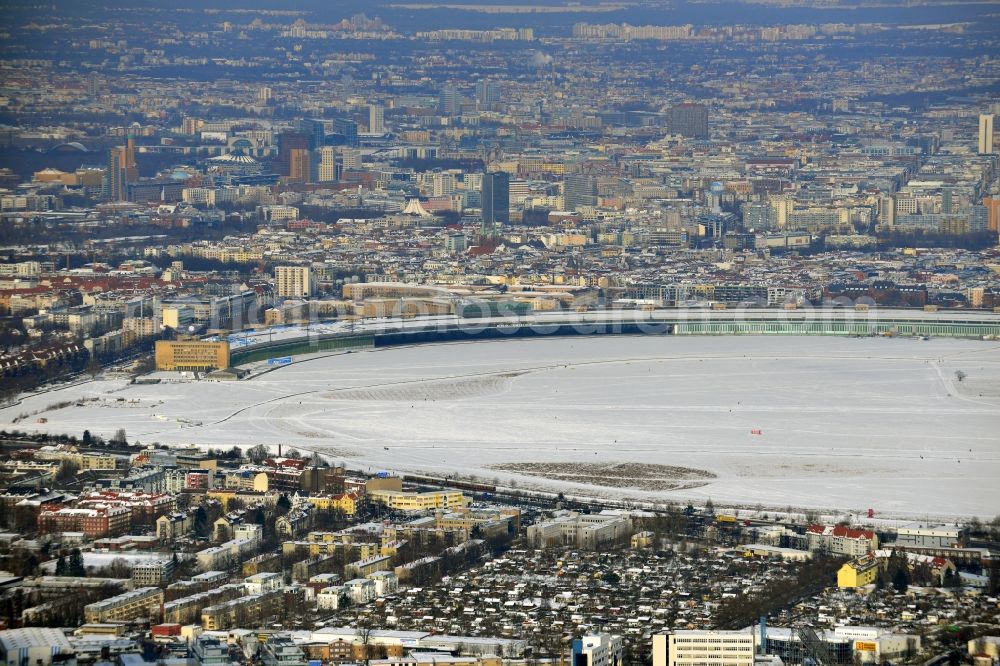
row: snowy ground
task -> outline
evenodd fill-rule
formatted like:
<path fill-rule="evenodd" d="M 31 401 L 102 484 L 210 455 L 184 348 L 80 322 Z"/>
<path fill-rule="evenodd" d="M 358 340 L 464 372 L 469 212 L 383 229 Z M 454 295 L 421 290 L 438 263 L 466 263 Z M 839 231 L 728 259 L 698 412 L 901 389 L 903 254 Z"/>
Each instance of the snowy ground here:
<path fill-rule="evenodd" d="M 156 560 L 161 560 L 165 557 L 163 553 L 147 553 L 130 551 L 104 552 L 84 551 L 82 555 L 84 563 L 86 569 L 102 568 L 108 566 L 117 561 L 130 567 L 140 563 Z M 41 564 L 41 568 L 49 573 L 54 572 L 57 563 L 55 559 Z M 180 557 L 190 557 L 181 553 Z"/>
<path fill-rule="evenodd" d="M 839 508 L 902 516 L 994 516 L 1000 508 L 1000 343 L 979 341 L 809 337 L 656 337 L 649 336 L 520 340 L 426 345 L 318 357 L 236 383 L 186 382 L 131 386 L 120 380 L 93 382 L 35 397 L 0 412 L 0 427 L 80 434 L 86 429 L 109 436 L 124 427 L 130 440 L 222 447 L 278 444 L 322 452 L 355 468 L 457 474 L 577 494 L 705 500 L 721 504 Z M 643 463 L 703 470 L 715 475 L 660 490 L 595 485 L 517 472 L 519 463 L 575 463 Z M 80 405 L 48 410 L 47 405 L 81 399 Z M 956 369 L 967 373 L 963 382 L 955 381 Z"/>

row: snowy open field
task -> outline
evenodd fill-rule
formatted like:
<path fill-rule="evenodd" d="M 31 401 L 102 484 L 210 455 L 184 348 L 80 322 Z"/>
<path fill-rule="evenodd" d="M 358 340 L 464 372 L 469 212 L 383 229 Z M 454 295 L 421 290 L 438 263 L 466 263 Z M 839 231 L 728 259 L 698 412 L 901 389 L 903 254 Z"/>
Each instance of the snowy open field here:
<path fill-rule="evenodd" d="M 80 434 L 86 429 L 109 436 L 124 427 L 130 440 L 222 447 L 263 443 L 319 451 L 354 468 L 454 474 L 576 494 L 704 500 L 709 497 L 717 504 L 785 506 L 862 510 L 873 506 L 880 514 L 990 517 L 1000 513 L 1000 343 L 969 340 L 802 337 L 655 337 L 649 336 L 515 340 L 401 347 L 306 359 L 246 381 L 230 383 L 197 382 L 131 386 L 120 380 L 98 381 L 26 399 L 20 405 L 0 411 L 0 427 Z M 82 400 L 81 406 L 46 409 L 65 400 Z M 956 369 L 968 374 L 964 382 L 955 381 Z M 18 414 L 31 414 L 12 426 Z"/>

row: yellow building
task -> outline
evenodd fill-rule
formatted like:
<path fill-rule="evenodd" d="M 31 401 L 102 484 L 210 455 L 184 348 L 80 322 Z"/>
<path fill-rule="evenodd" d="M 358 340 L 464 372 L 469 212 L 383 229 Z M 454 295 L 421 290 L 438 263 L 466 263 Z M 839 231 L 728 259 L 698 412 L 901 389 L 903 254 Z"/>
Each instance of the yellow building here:
<path fill-rule="evenodd" d="M 370 499 L 383 504 L 390 509 L 404 511 L 431 511 L 439 509 L 445 509 L 462 508 L 468 505 L 468 499 L 459 491 L 410 492 L 400 491 L 377 490 L 368 492 Z"/>
<path fill-rule="evenodd" d="M 271 505 L 275 503 L 278 497 L 278 493 L 266 492 L 257 492 L 249 490 L 221 489 L 211 489 L 206 492 L 206 498 L 218 500 L 221 503 L 224 510 L 228 512 L 228 504 L 235 499 L 245 506 L 249 505 L 251 506 L 260 503 Z"/>
<path fill-rule="evenodd" d="M 282 546 L 282 553 L 286 556 L 297 554 L 306 554 L 310 557 L 317 557 L 323 555 L 333 555 L 339 551 L 348 553 L 361 559 L 365 559 L 388 553 L 382 553 L 383 550 L 378 543 L 370 542 L 349 543 L 343 542 L 301 541 L 283 541 Z"/>
<path fill-rule="evenodd" d="M 178 341 L 157 341 L 155 349 L 155 360 L 157 370 L 175 370 L 202 371 L 223 369 L 229 367 L 230 361 L 230 351 L 228 342 Z"/>
<path fill-rule="evenodd" d="M 93 454 L 85 453 L 80 455 L 80 464 L 81 470 L 112 470 L 116 469 L 116 460 L 113 456 L 102 454 Z"/>
<path fill-rule="evenodd" d="M 157 618 L 164 599 L 164 591 L 154 587 L 142 587 L 107 599 L 89 604 L 84 607 L 85 621 L 89 623 L 122 622 L 140 619 Z"/>
<path fill-rule="evenodd" d="M 843 565 L 837 573 L 838 588 L 856 588 L 874 583 L 878 575 L 879 568 L 877 560 L 873 557 L 869 555 L 851 561 Z"/>
<path fill-rule="evenodd" d="M 340 511 L 346 516 L 353 516 L 356 512 L 358 496 L 349 493 L 338 495 L 324 495 L 310 496 L 306 499 L 315 509 L 322 511 Z"/>

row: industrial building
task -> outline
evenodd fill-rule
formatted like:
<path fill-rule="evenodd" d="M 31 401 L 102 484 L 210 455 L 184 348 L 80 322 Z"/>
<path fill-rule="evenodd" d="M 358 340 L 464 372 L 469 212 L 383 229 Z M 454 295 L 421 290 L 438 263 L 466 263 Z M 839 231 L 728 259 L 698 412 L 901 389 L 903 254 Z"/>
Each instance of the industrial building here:
<path fill-rule="evenodd" d="M 32 666 L 51 666 L 54 657 L 58 655 L 71 655 L 75 652 L 62 630 L 53 628 L 31 627 L 0 631 L 0 666 L 24 666 L 28 663 Z"/>

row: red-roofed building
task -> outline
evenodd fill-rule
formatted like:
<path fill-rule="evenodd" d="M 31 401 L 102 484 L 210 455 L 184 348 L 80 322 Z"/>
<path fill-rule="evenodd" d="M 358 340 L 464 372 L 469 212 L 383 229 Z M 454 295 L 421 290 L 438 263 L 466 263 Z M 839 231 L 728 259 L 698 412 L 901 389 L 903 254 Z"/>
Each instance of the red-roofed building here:
<path fill-rule="evenodd" d="M 68 532 L 81 532 L 87 537 L 92 539 L 123 534 L 128 531 L 130 524 L 130 514 L 127 508 L 106 506 L 97 508 L 61 508 L 53 510 L 44 510 L 39 513 L 38 520 L 39 533 Z"/>
<path fill-rule="evenodd" d="M 825 553 L 855 557 L 861 556 L 873 551 L 878 548 L 878 537 L 873 531 L 854 529 L 846 525 L 827 526 L 818 524 L 809 526 L 807 531 L 808 547 L 809 551 L 818 550 Z"/>
<path fill-rule="evenodd" d="M 158 517 L 172 513 L 176 510 L 176 499 L 174 495 L 163 493 L 150 493 L 138 491 L 124 491 L 103 490 L 91 492 L 80 497 L 76 505 L 77 508 L 116 507 L 122 507 L 129 511 L 131 525 L 153 525 Z"/>
<path fill-rule="evenodd" d="M 298 470 L 304 469 L 308 461 L 304 459 L 300 458 L 273 457 L 265 459 L 264 464 L 269 467 L 278 468 L 288 468 Z"/>

